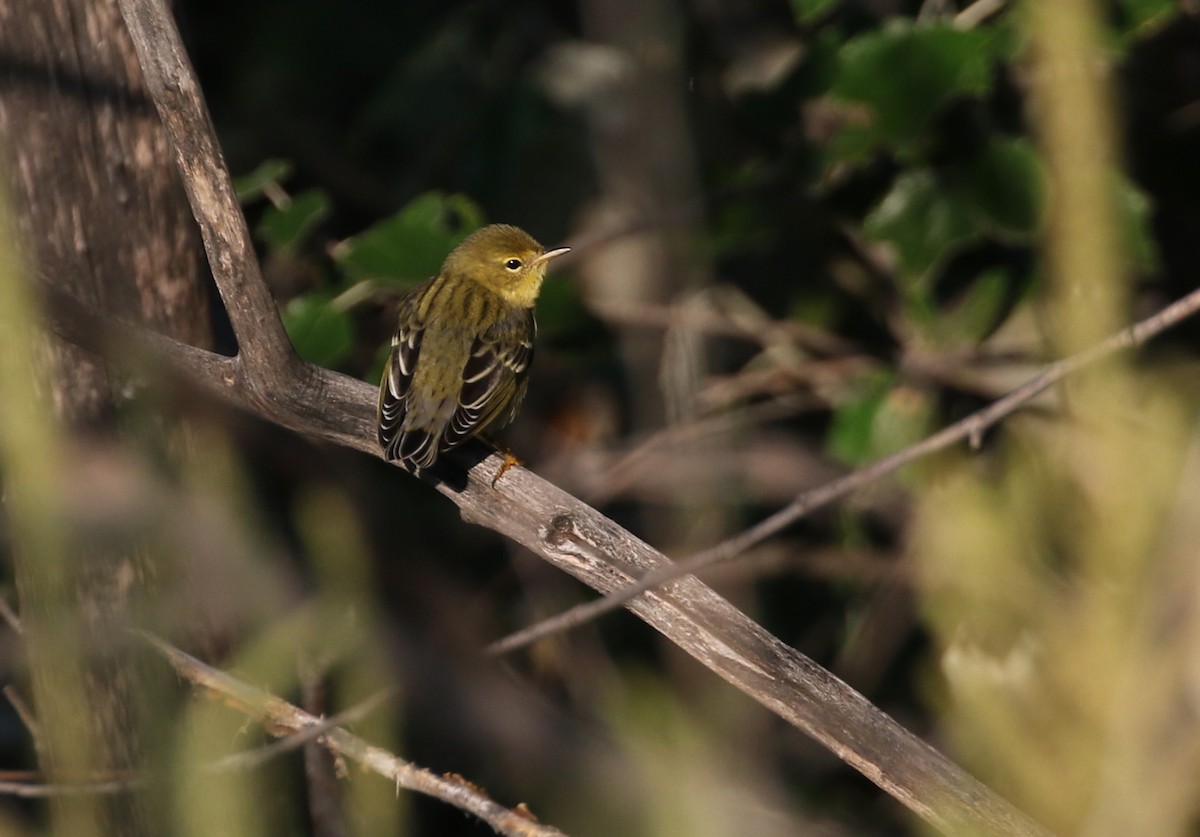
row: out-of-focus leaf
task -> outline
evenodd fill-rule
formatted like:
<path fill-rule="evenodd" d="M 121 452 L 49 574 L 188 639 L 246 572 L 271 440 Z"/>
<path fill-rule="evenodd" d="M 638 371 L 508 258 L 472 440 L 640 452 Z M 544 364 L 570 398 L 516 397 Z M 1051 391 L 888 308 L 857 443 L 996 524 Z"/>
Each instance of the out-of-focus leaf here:
<path fill-rule="evenodd" d="M 1118 0 L 1121 8 L 1124 12 L 1126 25 L 1123 32 L 1126 37 L 1138 38 L 1158 29 L 1180 14 L 1179 0 Z"/>
<path fill-rule="evenodd" d="M 1027 241 L 1039 228 L 1043 216 L 1045 196 L 1045 173 L 1040 159 L 1031 143 L 1027 139 L 1011 138 L 992 141 L 968 164 L 963 184 L 963 197 L 976 211 L 977 216 L 989 231 L 1002 237 Z"/>
<path fill-rule="evenodd" d="M 760 252 L 765 250 L 771 245 L 773 232 L 769 223 L 763 217 L 762 207 L 752 202 L 733 202 L 716 210 L 713 222 L 713 233 L 707 244 L 713 257 L 729 252 Z"/>
<path fill-rule="evenodd" d="M 856 383 L 856 394 L 838 406 L 833 416 L 833 422 L 827 437 L 827 444 L 831 455 L 844 462 L 858 464 L 868 460 L 871 454 L 873 429 L 876 418 L 895 379 L 891 373 L 879 373 L 863 377 Z"/>
<path fill-rule="evenodd" d="M 344 240 L 334 248 L 333 257 L 347 277 L 354 280 L 373 279 L 407 285 L 420 281 L 436 273 L 448 253 L 469 234 L 483 224 L 482 210 L 466 196 L 431 192 L 417 198 L 397 214 L 382 220 L 357 236 Z"/>
<path fill-rule="evenodd" d="M 950 305 L 940 310 L 936 324 L 938 342 L 944 345 L 978 344 L 996 326 L 1009 294 L 1009 286 L 1012 280 L 1008 273 L 998 268 L 983 273 Z"/>
<path fill-rule="evenodd" d="M 873 239 L 890 243 L 897 251 L 901 277 L 907 287 L 916 287 L 943 260 L 960 247 L 978 237 L 977 226 L 970 215 L 929 169 L 917 169 L 899 175 L 889 192 L 864 221 L 864 231 Z"/>
<path fill-rule="evenodd" d="M 820 16 L 837 4 L 840 0 L 791 0 L 793 12 L 797 20 L 801 23 L 806 23 Z"/>
<path fill-rule="evenodd" d="M 590 316 L 580 297 L 577 285 L 571 282 L 561 281 L 561 277 L 552 276 L 543 284 L 537 305 L 537 319 L 541 338 L 553 339 L 556 335 L 570 333 Z"/>
<path fill-rule="evenodd" d="M 893 375 L 881 373 L 864 379 L 860 396 L 845 403 L 837 409 L 828 439 L 831 454 L 852 465 L 858 465 L 884 457 L 920 440 L 929 432 L 932 420 L 933 406 L 931 396 L 924 391 L 896 383 Z"/>
<path fill-rule="evenodd" d="M 233 179 L 234 188 L 239 201 L 246 203 L 261 197 L 266 189 L 273 184 L 278 184 L 290 177 L 292 172 L 292 166 L 289 161 L 277 159 L 269 159 L 261 164 L 250 173 Z"/>
<path fill-rule="evenodd" d="M 286 252 L 294 250 L 314 226 L 328 216 L 330 208 L 328 195 L 322 190 L 312 189 L 293 197 L 288 204 L 282 207 L 272 206 L 266 210 L 258 226 L 258 236 L 272 249 Z"/>
<path fill-rule="evenodd" d="M 930 432 L 933 418 L 933 403 L 931 394 L 926 390 L 904 385 L 890 388 L 875 415 L 870 440 L 869 459 L 874 460 L 889 455 L 921 440 Z"/>
<path fill-rule="evenodd" d="M 1123 176 L 1119 176 L 1116 188 L 1119 221 L 1123 226 L 1130 263 L 1138 272 L 1149 273 L 1155 271 L 1159 264 L 1159 253 L 1157 244 L 1150 226 L 1153 208 L 1151 199 L 1130 180 Z"/>
<path fill-rule="evenodd" d="M 294 298 L 283 309 L 283 320 L 289 336 L 298 353 L 307 360 L 320 366 L 333 366 L 346 357 L 351 348 L 353 340 L 353 329 L 348 314 L 333 304 L 333 295 L 319 292 Z"/>
<path fill-rule="evenodd" d="M 848 41 L 840 51 L 838 72 L 831 91 L 835 98 L 864 105 L 871 111 L 865 125 L 853 120 L 845 125 L 836 143 L 845 156 L 858 157 L 878 145 L 904 147 L 921 136 L 938 110 L 955 97 L 983 95 L 989 88 L 998 39 L 989 26 L 959 31 L 948 24 L 922 25 L 898 20 L 882 30 L 871 32 Z"/>

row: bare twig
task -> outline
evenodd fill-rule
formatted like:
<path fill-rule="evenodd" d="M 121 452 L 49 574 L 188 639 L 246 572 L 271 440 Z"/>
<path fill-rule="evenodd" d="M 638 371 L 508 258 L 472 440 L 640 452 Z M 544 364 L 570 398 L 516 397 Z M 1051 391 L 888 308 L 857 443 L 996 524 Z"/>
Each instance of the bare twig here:
<path fill-rule="evenodd" d="M 543 825 L 522 812 L 499 805 L 470 783 L 458 777 L 438 776 L 365 741 L 340 727 L 331 725 L 272 694 L 248 685 L 202 662 L 158 638 L 144 633 L 146 641 L 163 655 L 181 677 L 220 698 L 224 703 L 263 723 L 264 729 L 273 734 L 287 733 L 288 738 L 317 729 L 320 743 L 328 749 L 395 783 L 397 787 L 432 796 L 477 816 L 501 834 L 523 837 L 552 837 L 563 833 L 557 829 Z"/>
<path fill-rule="evenodd" d="M 142 779 L 117 779 L 83 783 L 53 783 L 0 780 L 0 795 L 24 798 L 38 798 L 110 794 L 127 792 L 140 786 L 144 783 Z"/>
<path fill-rule="evenodd" d="M 961 29 L 968 29 L 978 25 L 992 15 L 998 13 L 1008 4 L 1008 0 L 977 0 L 968 7 L 957 13 L 954 19 L 954 27 Z"/>
<path fill-rule="evenodd" d="M 1070 357 L 1047 365 L 1041 372 L 987 407 L 902 450 L 830 482 L 801 494 L 788 505 L 736 536 L 687 558 L 646 573 L 637 582 L 596 600 L 579 605 L 495 642 L 487 649 L 494 654 L 507 653 L 549 636 L 578 626 L 624 606 L 648 590 L 736 557 L 810 513 L 879 480 L 920 459 L 965 440 L 976 447 L 983 432 L 1074 372 L 1122 350 L 1138 346 L 1196 313 L 1200 308 L 1200 294 L 1198 290 L 1088 349 Z"/>
<path fill-rule="evenodd" d="M 6 684 L 3 688 L 3 693 L 29 733 L 35 750 L 39 757 L 39 763 L 47 763 L 42 760 L 46 757 L 45 744 L 42 734 L 41 728 L 29 706 L 19 694 L 13 684 Z"/>
<path fill-rule="evenodd" d="M 766 346 L 781 343 L 791 343 L 827 355 L 847 355 L 859 350 L 852 342 L 826 331 L 795 321 L 777 321 L 765 316 L 754 318 L 749 316 L 744 306 L 741 311 L 722 310 L 709 301 L 704 308 L 689 308 L 685 306 L 644 304 L 624 304 L 611 300 L 588 299 L 588 306 L 599 318 L 620 326 L 667 330 L 682 326 L 714 335 L 740 338 Z M 730 291 L 723 296 L 728 298 L 734 296 Z"/>
<path fill-rule="evenodd" d="M 6 596 L 0 595 L 0 617 L 9 628 L 18 635 L 23 635 L 24 629 L 20 618 Z"/>
<path fill-rule="evenodd" d="M 350 724 L 366 716 L 386 700 L 396 694 L 395 689 L 383 689 L 357 704 L 341 712 L 256 749 L 227 756 L 207 766 L 208 771 L 216 772 L 257 768 L 274 758 L 292 751 L 311 741 L 317 740 L 329 730 Z"/>
<path fill-rule="evenodd" d="M 816 409 L 815 399 L 801 395 L 790 395 L 759 404 L 755 404 L 664 428 L 651 434 L 631 448 L 616 456 L 613 460 L 595 480 L 595 487 L 589 492 L 582 492 L 592 505 L 602 505 L 623 491 L 650 467 L 653 460 L 652 454 L 672 446 L 775 421 Z"/>
<path fill-rule="evenodd" d="M 345 796 L 339 777 L 350 775 L 345 759 L 323 747 L 317 734 L 311 740 L 301 743 L 310 826 L 313 837 L 350 837 L 351 829 L 345 804 Z M 298 661 L 301 703 L 304 710 L 319 717 L 323 717 L 327 707 L 326 680 L 327 666 L 305 656 Z M 377 706 L 381 699 L 396 692 L 392 689 L 384 689 L 366 702 Z M 362 708 L 361 703 L 350 711 Z"/>
<path fill-rule="evenodd" d="M 275 308 L 262 282 L 241 211 L 234 198 L 203 102 L 163 0 L 118 0 L 143 67 L 148 89 L 171 136 L 220 291 L 242 346 L 238 358 L 225 358 L 125 327 L 122 335 L 139 347 L 151 347 L 178 373 L 257 415 L 310 436 L 378 455 L 375 439 L 375 387 L 298 361 L 286 345 Z M 1041 834 L 1037 825 L 820 666 L 776 638 L 694 578 L 684 578 L 629 603 L 634 612 L 713 671 L 813 737 L 935 827 L 950 833 Z M 428 479 L 459 506 L 463 518 L 502 533 L 602 592 L 611 592 L 669 562 L 661 554 L 590 507 L 522 468 L 511 469 L 498 490 L 489 485 L 500 460 L 473 444 L 446 457 L 445 473 L 461 468 L 466 474 L 463 485 Z M 103 320 L 57 291 L 47 294 L 58 308 L 54 325 L 59 334 L 91 348 L 102 348 Z M 339 729 L 328 732 L 326 741 L 350 735 Z"/>

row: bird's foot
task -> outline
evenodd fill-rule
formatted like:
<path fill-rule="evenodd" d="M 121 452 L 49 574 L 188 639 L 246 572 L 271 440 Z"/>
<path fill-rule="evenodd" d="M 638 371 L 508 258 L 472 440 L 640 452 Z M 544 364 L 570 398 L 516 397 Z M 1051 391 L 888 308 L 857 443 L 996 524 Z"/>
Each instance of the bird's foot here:
<path fill-rule="evenodd" d="M 522 465 L 521 461 L 509 451 L 498 451 L 504 455 L 504 460 L 491 481 L 491 487 L 495 488 L 498 482 L 507 470 L 516 465 Z"/>

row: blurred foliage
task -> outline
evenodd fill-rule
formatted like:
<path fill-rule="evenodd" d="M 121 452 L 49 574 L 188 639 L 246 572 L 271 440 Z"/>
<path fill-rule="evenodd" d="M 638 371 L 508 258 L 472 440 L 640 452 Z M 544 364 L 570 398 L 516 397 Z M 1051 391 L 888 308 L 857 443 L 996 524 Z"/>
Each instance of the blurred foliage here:
<path fill-rule="evenodd" d="M 519 224 L 547 244 L 580 243 L 573 265 L 545 285 L 530 399 L 508 439 L 533 468 L 676 556 L 689 551 L 695 531 L 736 531 L 829 477 L 896 451 L 1005 392 L 1049 359 L 1055 329 L 1043 255 L 1059 198 L 1036 126 L 1032 50 L 1017 3 L 965 27 L 966 2 L 791 0 L 790 4 L 658 4 L 623 31 L 596 5 L 530 0 L 435 3 L 185 0 L 180 17 L 257 242 L 289 333 L 304 358 L 374 381 L 398 293 L 432 274 L 455 243 L 488 220 Z M 637 621 L 621 615 L 537 647 L 499 675 L 477 653 L 491 639 L 579 600 L 579 588 L 494 536 L 465 525 L 444 498 L 394 469 L 205 407 L 198 423 L 203 454 L 138 470 L 146 496 L 172 497 L 172 513 L 146 512 L 163 530 L 161 552 L 198 563 L 224 666 L 293 697 L 305 686 L 294 648 L 329 682 L 331 713 L 400 682 L 397 700 L 362 722 L 370 738 L 434 769 L 460 772 L 508 805 L 520 800 L 572 834 L 727 833 L 752 815 L 766 833 L 896 833 L 913 827 L 899 806 L 816 746 L 662 645 Z M 938 737 L 1002 791 L 1068 832 L 1139 782 L 1105 752 L 1156 765 L 1135 724 L 1138 682 L 1171 681 L 1145 699 L 1164 718 L 1177 719 L 1182 650 L 1160 640 L 1175 626 L 1193 642 L 1194 605 L 1167 595 L 1170 619 L 1154 611 L 1162 589 L 1193 590 L 1194 386 L 1197 328 L 1181 328 L 1134 366 L 1052 404 L 1040 404 L 963 452 L 925 463 L 829 512 L 814 515 L 713 583 L 778 635 L 820 661 L 923 736 Z M 1108 0 L 1101 53 L 1113 73 L 1121 170 L 1108 173 L 1132 318 L 1192 289 L 1200 256 L 1200 19 L 1192 6 L 1167 0 Z M 304 833 L 297 765 L 220 779 L 200 769 L 229 751 L 259 744 L 233 712 L 204 703 L 162 749 L 181 766 L 173 806 L 192 833 Z M 645 155 L 664 134 L 654 120 L 631 124 L 624 97 L 638 93 L 643 66 L 677 70 L 698 197 L 689 217 L 635 218 L 605 228 L 606 199 L 624 187 L 605 154 Z M 636 437 L 629 433 L 636 340 L 661 345 L 667 332 L 699 350 L 683 374 L 700 388 L 691 420 Z M 415 797 L 398 806 L 388 786 L 350 771 L 347 794 L 360 833 L 486 834 L 455 811 Z M 1197 816 L 1193 794 L 1159 768 L 1156 801 L 1173 816 L 1125 833 L 1185 833 Z M 641 268 L 647 238 L 712 279 L 705 289 Z M 668 293 L 621 301 L 597 293 L 594 272 L 689 291 L 677 300 Z M 1185 734 L 1163 766 L 1193 777 L 1193 739 Z M 174 588 L 188 572 L 171 564 L 162 585 L 183 602 L 195 590 Z M 1027 686 L 1046 659 L 1053 675 Z"/>
<path fill-rule="evenodd" d="M 373 225 L 365 231 L 340 242 L 333 252 L 335 262 L 348 279 L 358 280 L 371 279 L 397 283 L 402 287 L 417 283 L 436 273 L 446 255 L 471 232 L 484 224 L 481 210 L 469 199 L 460 195 L 447 196 L 440 193 L 430 193 L 416 198 L 400 212 Z"/>

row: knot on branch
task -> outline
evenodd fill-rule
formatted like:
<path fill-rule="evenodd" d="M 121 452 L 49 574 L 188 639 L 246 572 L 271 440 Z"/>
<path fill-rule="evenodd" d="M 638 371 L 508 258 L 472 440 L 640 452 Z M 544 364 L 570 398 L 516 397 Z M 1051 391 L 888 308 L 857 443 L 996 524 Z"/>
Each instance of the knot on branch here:
<path fill-rule="evenodd" d="M 579 529 L 574 515 L 567 513 L 559 513 L 552 518 L 543 535 L 543 539 L 546 544 L 557 551 L 562 551 L 570 545 L 578 541 L 580 537 Z"/>

